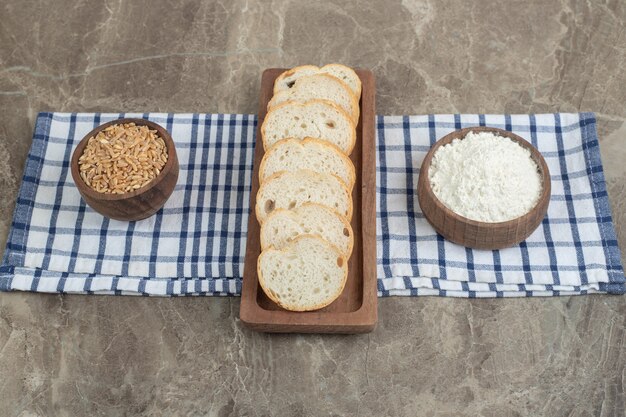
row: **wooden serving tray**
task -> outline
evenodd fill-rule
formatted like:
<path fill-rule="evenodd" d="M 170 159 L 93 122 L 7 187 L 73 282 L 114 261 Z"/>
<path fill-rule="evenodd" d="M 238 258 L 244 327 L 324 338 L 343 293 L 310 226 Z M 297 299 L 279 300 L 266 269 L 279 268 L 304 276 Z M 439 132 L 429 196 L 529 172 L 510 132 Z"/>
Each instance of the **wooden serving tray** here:
<path fill-rule="evenodd" d="M 269 299 L 259 285 L 257 273 L 257 259 L 260 253 L 260 227 L 255 214 L 256 197 L 259 187 L 258 169 L 264 153 L 260 131 L 266 112 L 267 105 L 273 94 L 274 80 L 287 69 L 272 68 L 264 71 L 262 77 L 250 204 L 247 243 L 239 319 L 247 326 L 255 330 L 265 332 L 326 333 L 364 333 L 373 330 L 377 321 L 376 231 L 376 163 L 375 140 L 375 80 L 371 71 L 355 70 L 362 82 L 360 119 L 356 129 L 357 137 L 356 144 L 350 157 L 355 167 L 357 176 L 352 195 L 354 211 L 351 223 L 355 241 L 352 255 L 348 263 L 348 275 L 345 287 L 339 298 L 323 309 L 309 312 L 293 312 L 284 310 Z"/>

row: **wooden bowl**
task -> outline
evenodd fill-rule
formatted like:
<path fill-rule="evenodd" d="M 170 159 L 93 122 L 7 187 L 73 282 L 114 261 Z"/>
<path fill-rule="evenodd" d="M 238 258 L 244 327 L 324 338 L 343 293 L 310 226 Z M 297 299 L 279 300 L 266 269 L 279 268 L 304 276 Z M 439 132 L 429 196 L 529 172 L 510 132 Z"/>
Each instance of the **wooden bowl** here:
<path fill-rule="evenodd" d="M 143 119 L 125 118 L 112 121 L 101 125 L 89 132 L 80 142 L 74 151 L 71 161 L 71 171 L 74 182 L 85 202 L 97 212 L 109 218 L 126 221 L 132 221 L 144 219 L 152 215 L 163 206 L 174 190 L 178 178 L 179 166 L 174 143 L 169 133 L 160 125 Z M 152 130 L 156 130 L 159 136 L 164 140 L 168 154 L 167 162 L 157 177 L 144 186 L 128 193 L 120 194 L 99 193 L 86 184 L 80 175 L 78 160 L 83 153 L 89 139 L 111 125 L 133 123 L 139 126 L 146 126 Z"/>
<path fill-rule="evenodd" d="M 546 163 L 539 151 L 528 142 L 520 137 L 508 131 L 490 127 L 473 127 L 455 131 L 447 135 L 435 143 L 428 152 L 421 166 L 418 182 L 418 200 L 425 217 L 435 230 L 445 238 L 453 242 L 470 248 L 494 250 L 513 246 L 526 239 L 541 223 L 547 211 L 551 190 L 550 174 Z M 537 165 L 541 175 L 543 188 L 541 195 L 535 207 L 527 213 L 517 218 L 503 222 L 491 223 L 477 221 L 466 218 L 454 212 L 438 200 L 431 188 L 428 174 L 433 156 L 440 147 L 450 143 L 455 139 L 462 139 L 470 132 L 491 132 L 497 135 L 509 138 L 530 151 L 531 157 Z"/>

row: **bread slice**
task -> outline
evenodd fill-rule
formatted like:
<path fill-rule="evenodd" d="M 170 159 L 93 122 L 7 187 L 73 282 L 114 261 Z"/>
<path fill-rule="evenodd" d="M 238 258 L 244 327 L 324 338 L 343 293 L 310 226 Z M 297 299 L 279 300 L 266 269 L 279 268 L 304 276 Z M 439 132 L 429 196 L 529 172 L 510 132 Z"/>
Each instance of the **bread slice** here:
<path fill-rule="evenodd" d="M 276 79 L 274 83 L 273 94 L 277 94 L 278 92 L 288 90 L 293 87 L 297 79 L 305 76 L 312 75 L 320 73 L 320 67 L 313 65 L 301 65 L 303 66 L 298 66 L 285 71 L 279 75 Z"/>
<path fill-rule="evenodd" d="M 353 69 L 344 65 L 340 64 L 328 64 L 320 68 L 321 73 L 327 73 L 336 77 L 343 81 L 350 87 L 358 101 L 361 95 L 361 87 L 362 89 L 361 81 L 359 77 Z"/>
<path fill-rule="evenodd" d="M 290 138 L 279 141 L 264 155 L 259 168 L 259 177 L 261 184 L 267 178 L 279 171 L 295 171 L 301 169 L 309 169 L 316 172 L 333 174 L 341 178 L 348 188 L 352 191 L 356 178 L 355 169 L 352 161 L 335 146 L 327 142 L 313 138 L 307 138 L 300 140 Z"/>
<path fill-rule="evenodd" d="M 287 138 L 303 139 L 307 137 L 312 137 L 330 142 L 340 148 L 344 153 L 349 155 L 354 147 L 356 139 L 356 133 L 355 126 L 347 113 L 337 105 L 327 100 L 316 99 L 303 103 L 299 103 L 288 101 L 272 108 L 265 117 L 261 129 L 261 134 L 264 148 L 266 152 L 279 140 Z"/>
<path fill-rule="evenodd" d="M 345 82 L 350 88 L 357 100 L 359 100 L 361 93 L 361 81 L 357 74 L 349 67 L 339 64 L 329 64 L 320 68 L 312 65 L 307 65 L 295 67 L 282 73 L 275 81 L 273 93 L 275 94 L 280 91 L 289 90 L 294 84 L 296 80 L 302 77 L 319 73 L 326 73 L 334 76 Z"/>
<path fill-rule="evenodd" d="M 273 248 L 269 248 L 260 254 L 257 261 L 257 270 L 259 282 L 266 295 L 273 301 L 283 308 L 293 311 L 309 311 L 322 308 L 330 304 L 341 295 L 347 279 L 347 260 L 338 249 L 317 236 L 303 235 L 298 237 L 281 250 Z"/>
<path fill-rule="evenodd" d="M 308 202 L 318 203 L 334 209 L 350 221 L 352 216 L 353 206 L 350 192 L 341 179 L 331 174 L 321 174 L 306 169 L 292 172 L 285 171 L 276 173 L 261 184 L 256 197 L 256 217 L 262 225 L 268 215 L 276 209 L 294 209 Z"/>
<path fill-rule="evenodd" d="M 270 247 L 281 249 L 285 247 L 298 236 L 306 234 L 313 234 L 319 236 L 339 249 L 347 260 L 351 255 L 354 243 L 353 231 L 348 221 L 334 210 L 322 205 L 314 203 L 304 203 L 303 205 L 292 210 L 276 209 L 267 217 L 261 228 L 260 237 L 261 249 L 264 250 Z"/>
<path fill-rule="evenodd" d="M 277 92 L 268 103 L 268 110 L 277 105 L 290 100 L 300 102 L 305 102 L 312 99 L 326 99 L 331 101 L 343 108 L 351 117 L 355 125 L 358 123 L 359 115 L 359 106 L 358 101 L 346 83 L 331 75 L 321 73 L 319 74 L 311 75 L 298 78 L 291 89 Z"/>

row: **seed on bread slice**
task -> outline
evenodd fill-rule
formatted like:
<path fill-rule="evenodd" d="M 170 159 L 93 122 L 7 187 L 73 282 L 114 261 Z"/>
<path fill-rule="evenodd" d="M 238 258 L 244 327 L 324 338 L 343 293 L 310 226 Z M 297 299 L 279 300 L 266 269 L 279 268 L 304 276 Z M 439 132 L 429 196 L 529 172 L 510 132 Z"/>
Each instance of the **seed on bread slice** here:
<path fill-rule="evenodd" d="M 261 184 L 266 179 L 277 172 L 284 171 L 296 171 L 300 169 L 309 169 L 316 172 L 333 174 L 342 179 L 348 188 L 352 190 L 356 179 L 355 168 L 350 159 L 336 146 L 328 142 L 313 138 L 305 138 L 301 140 L 290 138 L 278 141 L 264 156 L 260 164 L 259 177 Z"/>
<path fill-rule="evenodd" d="M 311 75 L 298 78 L 292 88 L 275 93 L 273 97 L 268 104 L 268 110 L 278 105 L 287 101 L 305 102 L 312 99 L 324 99 L 329 100 L 338 105 L 348 113 L 355 125 L 358 123 L 359 115 L 359 106 L 358 101 L 346 83 L 339 79 L 329 74 L 319 73 L 320 74 Z"/>
<path fill-rule="evenodd" d="M 306 234 L 313 234 L 319 236 L 339 249 L 347 260 L 351 256 L 354 240 L 352 229 L 349 222 L 342 216 L 334 210 L 322 205 L 314 203 L 304 203 L 303 205 L 292 210 L 276 209 L 268 216 L 262 225 L 260 235 L 261 249 L 264 250 L 270 247 L 281 249 L 285 247 L 298 236 Z"/>
<path fill-rule="evenodd" d="M 265 116 L 261 129 L 261 134 L 264 148 L 267 152 L 275 143 L 282 139 L 293 138 L 301 140 L 307 137 L 312 137 L 326 141 L 339 147 L 345 154 L 349 155 L 354 147 L 356 139 L 356 133 L 355 126 L 350 117 L 343 109 L 330 101 L 321 99 L 316 99 L 303 103 L 288 101 L 272 108 Z"/>
<path fill-rule="evenodd" d="M 290 89 L 294 85 L 296 80 L 302 77 L 319 73 L 326 73 L 334 76 L 343 81 L 348 85 L 358 101 L 361 94 L 361 83 L 360 79 L 354 70 L 344 65 L 338 64 L 328 64 L 320 68 L 310 65 L 298 66 L 284 72 L 275 80 L 273 93 L 275 94 L 281 91 Z"/>
<path fill-rule="evenodd" d="M 259 282 L 266 295 L 273 301 L 283 308 L 293 311 L 309 311 L 322 308 L 330 304 L 339 297 L 346 283 L 348 270 L 346 259 L 339 249 L 317 236 L 301 235 L 295 239 L 282 249 L 268 248 L 259 255 L 257 262 L 257 270 Z"/>
<path fill-rule="evenodd" d="M 262 183 L 257 193 L 255 212 L 259 223 L 263 224 L 268 215 L 276 209 L 294 209 L 308 202 L 312 202 L 324 205 L 335 210 L 349 220 L 351 220 L 353 208 L 351 193 L 341 179 L 331 174 L 323 174 L 308 170 L 299 170 L 294 172 L 283 171 L 275 174 Z"/>

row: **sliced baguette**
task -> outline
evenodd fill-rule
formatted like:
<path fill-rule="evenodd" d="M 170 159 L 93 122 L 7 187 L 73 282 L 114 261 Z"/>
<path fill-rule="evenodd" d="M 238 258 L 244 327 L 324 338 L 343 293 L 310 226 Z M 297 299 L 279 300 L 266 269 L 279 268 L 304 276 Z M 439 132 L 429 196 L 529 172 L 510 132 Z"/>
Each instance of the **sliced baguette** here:
<path fill-rule="evenodd" d="M 358 101 L 361 94 L 361 81 L 357 74 L 349 67 L 339 64 L 329 64 L 320 68 L 312 65 L 306 65 L 295 67 L 282 73 L 275 81 L 273 94 L 275 94 L 280 91 L 289 90 L 294 84 L 296 80 L 302 77 L 319 73 L 327 73 L 340 79 L 348 85 Z"/>
<path fill-rule="evenodd" d="M 268 104 L 268 110 L 277 105 L 288 101 L 305 102 L 312 99 L 324 99 L 329 100 L 343 108 L 351 117 L 355 125 L 358 123 L 359 115 L 359 108 L 358 101 L 346 83 L 339 79 L 329 74 L 320 73 L 320 74 L 311 75 L 298 78 L 291 89 L 277 92 L 273 97 Z"/>
<path fill-rule="evenodd" d="M 304 203 L 303 205 L 292 210 L 276 209 L 268 216 L 262 225 L 260 235 L 261 249 L 265 250 L 271 246 L 277 249 L 283 249 L 298 236 L 306 234 L 311 234 L 319 236 L 339 249 L 346 259 L 350 259 L 354 243 L 353 232 L 349 222 L 342 216 L 334 210 L 322 205 L 314 203 Z"/>
<path fill-rule="evenodd" d="M 333 174 L 342 179 L 348 188 L 352 191 L 356 178 L 355 169 L 352 161 L 335 146 L 328 142 L 313 138 L 307 138 L 300 140 L 289 138 L 277 142 L 264 156 L 261 162 L 259 170 L 259 178 L 261 183 L 270 176 L 280 171 L 295 171 L 301 169 L 309 169 L 316 172 Z"/>
<path fill-rule="evenodd" d="M 349 155 L 354 147 L 356 139 L 356 133 L 355 126 L 347 113 L 337 105 L 327 100 L 317 99 L 302 103 L 288 101 L 272 108 L 265 117 L 261 129 L 261 134 L 264 148 L 267 152 L 275 143 L 282 139 L 293 138 L 301 140 L 307 137 L 312 137 L 330 142 L 340 148 L 345 154 Z"/>
<path fill-rule="evenodd" d="M 293 311 L 309 311 L 322 308 L 330 304 L 339 297 L 345 285 L 347 278 L 347 260 L 337 248 L 317 236 L 303 235 L 298 237 L 281 250 L 269 247 L 260 254 L 257 261 L 257 270 L 259 282 L 266 295 L 273 301 L 283 308 Z"/>
<path fill-rule="evenodd" d="M 262 224 L 270 213 L 277 209 L 294 209 L 308 202 L 318 203 L 334 209 L 350 221 L 352 216 L 353 206 L 350 192 L 341 179 L 331 174 L 321 174 L 306 169 L 293 172 L 282 171 L 275 174 L 262 183 L 257 193 L 255 210 L 258 221 Z"/>

